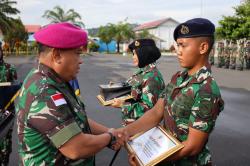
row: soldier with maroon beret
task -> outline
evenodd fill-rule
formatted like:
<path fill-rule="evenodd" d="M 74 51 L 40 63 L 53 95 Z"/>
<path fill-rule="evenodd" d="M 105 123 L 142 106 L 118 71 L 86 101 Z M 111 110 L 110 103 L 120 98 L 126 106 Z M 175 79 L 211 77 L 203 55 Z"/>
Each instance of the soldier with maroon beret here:
<path fill-rule="evenodd" d="M 68 82 L 74 80 L 79 72 L 82 61 L 80 55 L 82 51 L 82 47 L 87 45 L 87 34 L 84 30 L 69 23 L 58 23 L 51 24 L 43 28 L 34 34 L 34 36 L 39 46 L 39 62 L 38 66 L 30 71 L 23 83 L 17 105 L 17 120 L 19 148 L 19 153 L 22 165 L 82 165 L 91 166 L 95 165 L 95 154 L 107 146 L 115 148 L 119 148 L 119 144 L 114 144 L 117 136 L 114 131 L 88 118 L 85 111 L 85 106 L 78 96 L 75 95 L 74 91 Z"/>

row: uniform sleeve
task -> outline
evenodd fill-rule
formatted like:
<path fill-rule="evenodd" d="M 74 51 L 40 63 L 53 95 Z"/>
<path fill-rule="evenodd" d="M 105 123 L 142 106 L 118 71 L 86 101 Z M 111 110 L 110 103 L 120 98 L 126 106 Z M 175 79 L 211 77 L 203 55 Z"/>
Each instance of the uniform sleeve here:
<path fill-rule="evenodd" d="M 148 110 L 154 106 L 157 101 L 159 97 L 159 94 L 163 92 L 161 91 L 164 91 L 164 87 L 165 85 L 163 81 L 157 77 L 151 77 L 144 81 L 141 86 L 142 88 L 141 87 L 142 94 L 141 92 L 140 98 L 138 98 L 136 102 L 134 102 L 127 104 L 123 106 L 123 112 L 125 117 L 123 118 L 131 118 L 136 119 L 140 117 Z"/>
<path fill-rule="evenodd" d="M 81 132 L 81 130 L 74 119 L 66 100 L 63 95 L 59 92 L 55 90 L 51 89 L 47 89 L 35 100 L 32 102 L 27 122 L 29 126 L 35 129 L 40 133 L 48 138 L 55 146 L 55 147 L 59 148 L 65 143 L 73 137 Z"/>
<path fill-rule="evenodd" d="M 223 103 L 222 99 L 218 96 L 211 94 L 203 92 L 202 93 L 198 93 L 195 98 L 195 101 L 191 109 L 191 114 L 189 120 L 189 126 L 190 126 L 195 129 L 208 133 L 210 133 L 213 129 L 214 128 L 216 119 L 220 112 L 223 108 Z"/>

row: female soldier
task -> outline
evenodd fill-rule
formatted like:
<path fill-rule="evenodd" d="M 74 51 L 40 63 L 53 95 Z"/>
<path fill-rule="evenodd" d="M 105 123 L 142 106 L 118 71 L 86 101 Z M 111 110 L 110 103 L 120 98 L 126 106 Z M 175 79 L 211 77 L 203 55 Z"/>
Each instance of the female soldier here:
<path fill-rule="evenodd" d="M 160 93 L 164 90 L 165 84 L 162 75 L 156 66 L 156 60 L 160 59 L 161 54 L 155 43 L 152 39 L 139 39 L 131 43 L 128 47 L 133 54 L 133 64 L 139 68 L 127 81 L 128 84 L 131 85 L 131 94 L 133 99 L 128 102 L 124 102 L 123 100 L 116 99 L 112 106 L 115 107 L 122 107 L 122 118 L 125 124 L 132 122 L 137 119 L 141 117 L 145 112 L 154 106 L 158 99 Z"/>

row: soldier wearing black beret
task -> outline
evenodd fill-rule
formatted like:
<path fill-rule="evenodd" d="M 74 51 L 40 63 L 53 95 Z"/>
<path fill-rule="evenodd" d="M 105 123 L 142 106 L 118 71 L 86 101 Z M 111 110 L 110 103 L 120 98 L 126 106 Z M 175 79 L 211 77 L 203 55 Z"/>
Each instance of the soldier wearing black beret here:
<path fill-rule="evenodd" d="M 203 18 L 194 18 L 178 25 L 174 31 L 174 38 L 177 43 L 177 54 L 180 65 L 184 70 L 178 72 L 172 76 L 170 83 L 168 83 L 164 91 L 153 108 L 145 113 L 141 118 L 123 129 L 131 136 L 143 131 L 146 131 L 158 124 L 163 120 L 164 128 L 180 141 L 185 146 L 181 150 L 175 153 L 158 165 L 176 165 L 180 166 L 195 165 L 212 165 L 211 155 L 207 146 L 208 138 L 214 127 L 218 115 L 223 109 L 224 103 L 221 97 L 219 88 L 211 73 L 211 68 L 208 61 L 209 54 L 214 42 L 214 37 L 215 25 L 208 20 Z M 130 165 L 136 165 L 135 157 L 132 153 L 129 158 Z"/>
<path fill-rule="evenodd" d="M 122 117 L 124 124 L 128 124 L 128 123 L 138 119 L 147 111 L 155 105 L 160 95 L 163 91 L 165 87 L 164 79 L 163 79 L 162 75 L 158 69 L 155 62 L 160 58 L 161 54 L 155 43 L 153 39 L 139 39 L 132 42 L 128 47 L 133 54 L 133 65 L 139 68 L 126 82 L 131 86 L 131 93 L 133 100 L 126 102 L 117 99 L 111 106 L 118 107 L 122 107 Z"/>

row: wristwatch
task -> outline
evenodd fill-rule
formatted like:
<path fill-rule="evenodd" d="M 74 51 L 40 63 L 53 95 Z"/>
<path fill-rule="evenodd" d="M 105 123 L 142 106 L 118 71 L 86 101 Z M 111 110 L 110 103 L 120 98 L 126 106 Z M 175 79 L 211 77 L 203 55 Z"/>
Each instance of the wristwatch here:
<path fill-rule="evenodd" d="M 111 138 L 107 146 L 107 147 L 112 149 L 112 145 L 116 143 L 116 138 L 112 133 L 108 131 L 109 132 L 105 132 L 110 135 Z"/>

